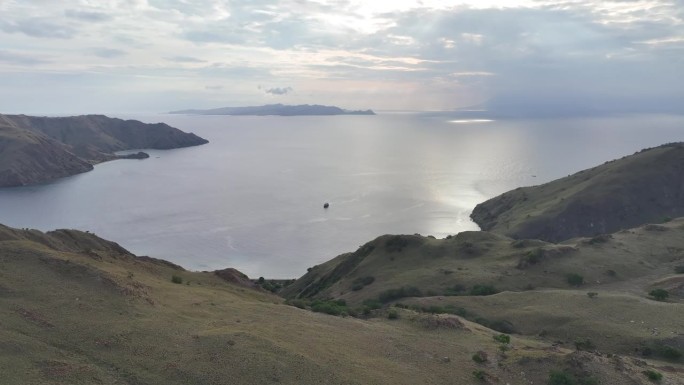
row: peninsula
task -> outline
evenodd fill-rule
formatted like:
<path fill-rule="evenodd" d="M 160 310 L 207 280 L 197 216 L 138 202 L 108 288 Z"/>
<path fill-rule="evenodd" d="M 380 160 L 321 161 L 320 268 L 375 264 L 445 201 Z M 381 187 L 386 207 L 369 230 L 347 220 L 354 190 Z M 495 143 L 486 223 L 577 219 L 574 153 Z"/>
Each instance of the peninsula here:
<path fill-rule="evenodd" d="M 142 159 L 146 157 L 145 153 L 123 156 L 114 155 L 118 151 L 137 149 L 170 149 L 204 144 L 208 141 L 191 133 L 186 133 L 163 123 L 147 124 L 134 120 L 126 120 L 111 118 L 101 115 L 91 115 L 68 117 L 38 117 L 22 115 L 0 115 L 0 187 L 18 186 L 42 183 L 92 170 L 94 164 L 116 159 Z"/>
<path fill-rule="evenodd" d="M 208 115 L 249 115 L 262 116 L 273 115 L 282 116 L 321 115 L 376 115 L 372 110 L 346 110 L 335 106 L 313 105 L 295 105 L 269 104 L 271 105 L 240 107 L 227 107 L 211 109 L 191 109 L 168 112 L 171 114 Z"/>

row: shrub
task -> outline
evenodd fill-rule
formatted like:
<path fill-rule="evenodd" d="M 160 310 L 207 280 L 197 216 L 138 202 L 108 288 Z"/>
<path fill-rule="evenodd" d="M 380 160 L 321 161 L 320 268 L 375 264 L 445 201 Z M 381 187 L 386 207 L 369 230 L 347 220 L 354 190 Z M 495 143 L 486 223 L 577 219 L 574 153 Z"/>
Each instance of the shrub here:
<path fill-rule="evenodd" d="M 601 234 L 595 236 L 588 241 L 589 244 L 596 244 L 605 243 L 609 241 L 612 237 L 612 235 L 608 234 Z"/>
<path fill-rule="evenodd" d="M 477 379 L 483 381 L 484 381 L 486 377 L 486 373 L 482 370 L 475 370 L 477 371 L 473 371 L 473 376 Z"/>
<path fill-rule="evenodd" d="M 536 248 L 535 250 L 531 251 L 528 252 L 525 257 L 525 260 L 528 264 L 533 265 L 539 263 L 543 257 L 543 250 L 540 248 Z"/>
<path fill-rule="evenodd" d="M 509 321 L 505 320 L 494 320 L 496 321 L 489 322 L 487 326 L 491 329 L 492 329 L 501 333 L 515 333 L 515 328 L 513 324 Z"/>
<path fill-rule="evenodd" d="M 500 334 L 493 337 L 494 340 L 503 344 L 509 344 L 510 342 L 510 336 L 506 334 Z"/>
<path fill-rule="evenodd" d="M 593 299 L 597 297 L 598 295 L 598 293 L 594 292 L 588 292 L 587 295 L 589 298 Z"/>
<path fill-rule="evenodd" d="M 178 284 L 182 284 L 183 280 L 182 277 L 181 277 L 177 275 L 172 275 L 171 280 L 172 283 Z"/>
<path fill-rule="evenodd" d="M 435 314 L 439 314 L 448 313 L 448 311 L 446 308 L 439 306 L 433 305 L 426 308 L 424 306 L 421 310 L 425 312 Z"/>
<path fill-rule="evenodd" d="M 318 312 L 336 316 L 340 315 L 344 315 L 348 314 L 348 310 L 346 306 L 338 301 L 330 301 L 316 300 L 311 303 L 311 311 Z"/>
<path fill-rule="evenodd" d="M 407 286 L 397 289 L 390 289 L 380 293 L 378 300 L 382 303 L 386 303 L 391 301 L 397 299 L 408 297 L 416 297 L 421 296 L 421 292 L 418 288 L 411 286 Z"/>
<path fill-rule="evenodd" d="M 646 377 L 653 381 L 660 381 L 662 378 L 662 374 L 656 371 L 652 370 L 647 370 L 642 372 Z"/>
<path fill-rule="evenodd" d="M 669 360 L 673 360 L 675 361 L 681 359 L 683 354 L 681 351 L 673 347 L 669 346 L 662 346 L 657 349 L 658 354 L 664 358 Z"/>
<path fill-rule="evenodd" d="M 373 276 L 365 276 L 367 277 L 363 277 L 355 279 L 352 283 L 352 290 L 356 291 L 360 290 L 364 287 L 373 283 L 375 279 Z"/>
<path fill-rule="evenodd" d="M 385 248 L 387 252 L 401 252 L 408 244 L 408 240 L 400 235 L 394 235 L 389 238 L 385 243 Z"/>
<path fill-rule="evenodd" d="M 496 288 L 490 285 L 476 285 L 472 287 L 470 291 L 470 295 L 475 296 L 484 296 L 496 294 L 499 292 Z"/>
<path fill-rule="evenodd" d="M 584 278 L 582 275 L 575 273 L 570 273 L 566 275 L 566 277 L 567 283 L 573 286 L 579 286 L 583 284 L 584 282 Z"/>
<path fill-rule="evenodd" d="M 583 339 L 579 339 L 574 342 L 574 344 L 577 350 L 581 350 L 588 351 L 595 349 L 595 346 L 591 340 L 587 338 Z"/>
<path fill-rule="evenodd" d="M 564 371 L 552 370 L 554 371 L 550 371 L 548 385 L 575 385 L 576 383 L 574 376 Z"/>
<path fill-rule="evenodd" d="M 382 306 L 381 302 L 377 300 L 373 299 L 367 299 L 363 301 L 363 305 L 371 310 L 380 309 Z"/>
<path fill-rule="evenodd" d="M 285 301 L 286 304 L 302 309 L 305 309 L 307 305 L 307 301 L 300 299 L 293 299 Z"/>
<path fill-rule="evenodd" d="M 447 288 L 444 293 L 445 296 L 457 296 L 462 294 L 466 289 L 465 285 L 460 284 L 456 284 L 451 287 Z"/>
<path fill-rule="evenodd" d="M 397 310 L 395 309 L 390 309 L 388 313 L 387 318 L 391 320 L 394 320 L 399 318 L 399 314 Z"/>
<path fill-rule="evenodd" d="M 473 354 L 472 359 L 475 362 L 480 364 L 486 362 L 487 360 L 487 354 L 483 351 L 478 351 L 477 353 Z"/>
<path fill-rule="evenodd" d="M 663 301 L 669 297 L 669 293 L 667 290 L 661 289 L 654 289 L 649 292 L 649 295 L 658 301 Z"/>
<path fill-rule="evenodd" d="M 676 274 L 684 274 L 684 265 L 680 265 L 675 267 L 674 270 Z"/>

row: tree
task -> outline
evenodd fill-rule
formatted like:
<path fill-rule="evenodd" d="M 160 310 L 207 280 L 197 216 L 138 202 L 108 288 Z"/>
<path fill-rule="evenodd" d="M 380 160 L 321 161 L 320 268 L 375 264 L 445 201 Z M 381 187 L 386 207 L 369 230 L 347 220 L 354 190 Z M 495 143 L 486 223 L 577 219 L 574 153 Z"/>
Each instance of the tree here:
<path fill-rule="evenodd" d="M 661 289 L 655 289 L 651 291 L 650 290 L 649 295 L 658 301 L 663 301 L 669 297 L 669 293 L 667 290 Z"/>

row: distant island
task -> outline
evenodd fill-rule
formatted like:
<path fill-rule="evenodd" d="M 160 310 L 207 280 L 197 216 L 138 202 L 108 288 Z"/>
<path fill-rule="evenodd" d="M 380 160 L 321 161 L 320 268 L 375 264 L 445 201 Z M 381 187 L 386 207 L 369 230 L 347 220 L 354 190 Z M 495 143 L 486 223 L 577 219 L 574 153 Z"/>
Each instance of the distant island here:
<path fill-rule="evenodd" d="M 269 115 L 286 116 L 303 116 L 310 115 L 314 116 L 329 115 L 376 115 L 372 110 L 346 110 L 335 106 L 313 105 L 295 105 L 271 104 L 269 105 L 241 107 L 227 107 L 211 109 L 189 109 L 169 112 L 169 114 L 209 115 L 242 115 L 265 116 Z"/>
<path fill-rule="evenodd" d="M 22 115 L 0 115 L 0 187 L 21 186 L 42 183 L 92 170 L 94 164 L 117 159 L 143 159 L 150 156 L 142 152 L 126 155 L 115 155 L 118 151 L 138 149 L 171 149 L 206 144 L 208 141 L 191 133 L 186 133 L 163 123 L 147 124 L 134 120 L 126 120 L 111 118 L 101 115 L 91 115 L 68 117 L 37 117 Z"/>

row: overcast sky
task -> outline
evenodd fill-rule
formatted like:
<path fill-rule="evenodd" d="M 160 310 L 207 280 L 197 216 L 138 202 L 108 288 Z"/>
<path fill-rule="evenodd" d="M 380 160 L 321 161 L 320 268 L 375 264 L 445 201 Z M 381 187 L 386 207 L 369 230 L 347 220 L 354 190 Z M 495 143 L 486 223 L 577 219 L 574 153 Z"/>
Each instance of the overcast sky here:
<path fill-rule="evenodd" d="M 71 113 L 160 112 L 178 109 L 252 105 L 272 103 L 337 105 L 344 108 L 443 110 L 473 106 L 522 111 L 588 111 L 595 110 L 684 112 L 684 4 L 683 0 L 545 1 L 524 0 L 516 1 L 473 0 L 469 1 L 243 0 L 0 0 L 0 113 Z"/>

